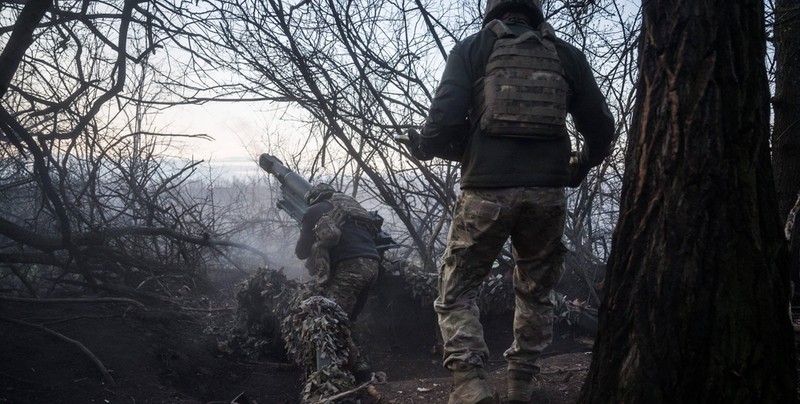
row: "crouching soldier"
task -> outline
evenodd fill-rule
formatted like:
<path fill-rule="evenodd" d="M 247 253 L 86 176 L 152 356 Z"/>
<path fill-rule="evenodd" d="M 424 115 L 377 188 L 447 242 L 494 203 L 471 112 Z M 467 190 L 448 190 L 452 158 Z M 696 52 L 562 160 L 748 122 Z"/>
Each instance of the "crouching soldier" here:
<path fill-rule="evenodd" d="M 316 281 L 317 293 L 337 303 L 348 315 L 351 322 L 356 320 L 363 307 L 370 289 L 377 279 L 380 257 L 376 247 L 375 238 L 377 230 L 370 214 L 353 198 L 335 190 L 330 184 L 320 183 L 313 186 L 304 196 L 309 207 L 302 219 L 300 237 L 297 242 L 295 252 L 298 258 L 306 260 L 305 266 Z M 359 353 L 357 347 L 353 346 L 350 353 L 353 374 L 360 383 L 370 376 L 370 369 Z"/>

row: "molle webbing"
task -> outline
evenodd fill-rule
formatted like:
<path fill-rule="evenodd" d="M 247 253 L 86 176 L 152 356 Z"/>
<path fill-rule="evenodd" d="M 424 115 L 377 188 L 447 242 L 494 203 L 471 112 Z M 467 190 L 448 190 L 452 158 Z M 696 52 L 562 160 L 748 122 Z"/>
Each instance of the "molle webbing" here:
<path fill-rule="evenodd" d="M 353 198 L 345 194 L 336 192 L 327 200 L 333 205 L 333 209 L 329 214 L 340 223 L 350 222 L 365 225 L 371 226 L 371 231 L 375 231 L 373 219 L 369 212 L 365 209 Z"/>
<path fill-rule="evenodd" d="M 540 31 L 528 31 L 517 37 L 501 20 L 494 20 L 487 25 L 498 37 L 487 63 L 485 77 L 474 85 L 476 105 L 473 116 L 479 117 L 483 133 L 490 135 L 539 138 L 547 139 L 562 136 L 565 132 L 566 102 L 568 90 L 560 60 L 556 51 L 551 27 L 543 23 Z"/>

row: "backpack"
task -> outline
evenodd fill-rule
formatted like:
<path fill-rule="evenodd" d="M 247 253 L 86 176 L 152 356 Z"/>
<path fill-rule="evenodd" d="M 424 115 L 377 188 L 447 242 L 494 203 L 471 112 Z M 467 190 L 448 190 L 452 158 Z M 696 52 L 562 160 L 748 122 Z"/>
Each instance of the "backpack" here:
<path fill-rule="evenodd" d="M 497 39 L 487 61 L 485 76 L 476 82 L 474 89 L 476 104 L 473 109 L 473 117 L 479 120 L 481 131 L 487 135 L 542 139 L 552 139 L 564 136 L 566 119 L 569 86 L 564 77 L 564 72 L 554 44 L 555 35 L 552 26 L 546 23 L 541 24 L 540 29 L 527 31 L 523 35 L 516 36 L 506 24 L 499 20 L 493 20 L 485 26 L 494 32 Z"/>

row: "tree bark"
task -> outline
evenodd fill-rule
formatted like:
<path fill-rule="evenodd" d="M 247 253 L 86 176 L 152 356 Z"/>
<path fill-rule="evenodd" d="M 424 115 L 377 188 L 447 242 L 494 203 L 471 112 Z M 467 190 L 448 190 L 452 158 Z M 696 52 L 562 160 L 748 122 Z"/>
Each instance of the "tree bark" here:
<path fill-rule="evenodd" d="M 773 156 L 772 155 L 776 187 L 779 204 L 779 214 L 787 221 L 788 215 L 800 192 L 800 4 L 794 0 L 776 0 L 775 5 L 775 20 L 774 24 L 776 69 L 775 76 L 775 85 L 776 93 L 773 100 L 774 118 L 774 127 L 772 137 Z M 790 240 L 791 259 L 795 294 L 794 301 L 800 301 L 800 241 L 795 237 Z M 796 227 L 798 217 L 794 216 Z"/>
<path fill-rule="evenodd" d="M 786 218 L 800 191 L 800 5 L 794 0 L 775 0 L 775 55 L 776 61 L 775 84 L 776 93 L 772 103 L 775 113 L 774 129 L 772 137 L 773 153 L 773 163 L 781 217 Z"/>
<path fill-rule="evenodd" d="M 788 256 L 777 206 L 769 148 L 769 91 L 764 61 L 766 40 L 763 1 L 653 0 L 642 2 L 643 30 L 640 40 L 640 71 L 635 112 L 628 144 L 619 223 L 615 229 L 592 364 L 579 403 L 715 403 L 796 402 L 793 333 L 790 319 Z"/>

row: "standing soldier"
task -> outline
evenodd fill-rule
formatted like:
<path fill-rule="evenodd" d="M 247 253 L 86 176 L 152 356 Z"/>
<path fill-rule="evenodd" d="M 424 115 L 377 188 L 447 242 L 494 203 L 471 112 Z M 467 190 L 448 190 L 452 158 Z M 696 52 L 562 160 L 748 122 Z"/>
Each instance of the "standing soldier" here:
<path fill-rule="evenodd" d="M 311 187 L 304 197 L 309 208 L 303 216 L 301 224 L 301 233 L 296 245 L 295 252 L 297 257 L 306 260 L 306 267 L 315 278 L 317 291 L 321 295 L 337 303 L 348 315 L 351 321 L 355 320 L 362 309 L 370 288 L 377 279 L 380 257 L 375 244 L 376 227 L 369 212 L 365 209 L 353 198 L 335 190 L 330 184 L 320 183 Z M 369 378 L 369 367 L 359 353 L 356 347 L 352 345 L 350 355 L 353 374 L 359 382 Z"/>
<path fill-rule="evenodd" d="M 527 403 L 538 389 L 539 355 L 552 341 L 553 306 L 548 297 L 560 278 L 566 249 L 561 242 L 566 214 L 565 186 L 578 187 L 590 170 L 609 155 L 614 133 L 614 121 L 583 52 L 556 37 L 552 27 L 545 22 L 539 0 L 489 0 L 481 31 L 457 43 L 451 52 L 421 135 L 410 134 L 411 153 L 422 160 L 438 157 L 461 162 L 461 191 L 457 199 L 440 274 L 439 295 L 434 304 L 444 342 L 443 365 L 453 372 L 454 384 L 449 403 L 494 403 L 484 367 L 489 355 L 476 303 L 479 287 L 507 239 L 511 238 L 515 263 L 513 280 L 515 293 L 514 341 L 504 354 L 508 367 L 507 399 L 512 403 Z M 568 112 L 585 142 L 581 152 L 572 152 L 565 121 Z"/>

